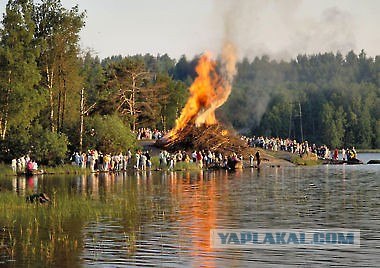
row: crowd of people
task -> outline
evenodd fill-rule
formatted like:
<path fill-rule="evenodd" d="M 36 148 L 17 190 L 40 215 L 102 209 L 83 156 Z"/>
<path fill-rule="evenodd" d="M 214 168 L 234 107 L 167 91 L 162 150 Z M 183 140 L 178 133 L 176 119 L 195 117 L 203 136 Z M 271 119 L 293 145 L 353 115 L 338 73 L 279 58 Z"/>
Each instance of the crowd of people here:
<path fill-rule="evenodd" d="M 131 165 L 132 161 L 132 153 L 129 148 L 125 154 L 121 153 L 112 155 L 107 153 L 103 154 L 102 152 L 95 150 L 88 150 L 87 153 L 81 153 L 75 152 L 71 157 L 71 161 L 72 165 L 75 165 L 84 168 L 89 168 L 92 172 L 97 171 L 120 171 L 125 170 Z M 136 155 L 139 155 L 139 160 L 141 152 L 136 152 Z"/>
<path fill-rule="evenodd" d="M 315 144 L 309 144 L 308 141 L 298 142 L 296 140 L 287 138 L 288 139 L 277 138 L 271 137 L 257 136 L 249 137 L 243 136 L 242 139 L 246 141 L 249 146 L 254 147 L 259 147 L 267 150 L 278 151 L 285 151 L 302 156 L 302 155 L 311 153 L 315 154 L 318 158 L 323 159 L 327 159 L 349 161 L 357 158 L 357 154 L 354 147 L 350 148 L 343 148 L 340 150 L 337 148 L 332 151 L 325 145 L 318 146 Z"/>
<path fill-rule="evenodd" d="M 182 150 L 172 153 L 164 150 L 161 150 L 158 156 L 158 163 L 153 168 L 151 152 L 147 151 L 138 150 L 133 153 L 130 148 L 124 153 L 112 154 L 99 152 L 96 150 L 91 150 L 81 153 L 77 152 L 73 153 L 70 159 L 72 164 L 84 168 L 89 168 L 92 172 L 99 171 L 122 171 L 131 168 L 142 170 L 150 169 L 154 168 L 158 170 L 174 170 L 177 163 L 183 162 L 196 164 L 200 168 L 221 168 L 230 169 L 235 167 L 238 162 L 243 167 L 243 156 L 235 153 L 228 155 L 224 155 L 219 152 L 200 150 L 191 152 L 187 152 Z M 302 156 L 311 153 L 322 159 L 340 160 L 347 161 L 358 158 L 355 148 L 338 150 L 337 148 L 332 151 L 325 145 L 319 146 L 312 144 L 310 145 L 307 141 L 299 142 L 288 138 L 286 139 L 260 136 L 247 137 L 243 135 L 241 138 L 251 147 L 258 147 L 266 150 L 279 151 L 285 151 Z M 38 164 L 34 161 L 28 155 L 12 160 L 11 166 L 14 172 L 21 172 L 38 170 Z M 136 133 L 137 139 L 151 139 L 156 140 L 162 138 L 166 132 L 148 128 L 140 128 Z M 245 166 L 255 167 L 259 167 L 261 160 L 259 151 L 254 155 L 249 155 L 249 163 Z"/>
<path fill-rule="evenodd" d="M 158 163 L 153 167 L 151 152 L 147 151 L 137 150 L 133 154 L 129 148 L 125 154 L 121 153 L 113 155 L 111 154 L 104 154 L 95 150 L 90 150 L 86 153 L 74 153 L 71 158 L 72 164 L 85 168 L 87 167 L 92 171 L 120 171 L 132 168 L 139 170 L 154 169 L 161 170 L 165 169 L 170 170 L 174 170 L 177 163 L 183 162 L 196 164 L 200 168 L 222 168 L 229 169 L 234 168 L 238 162 L 243 167 L 243 156 L 235 153 L 228 155 L 224 155 L 218 152 L 202 150 L 194 151 L 189 153 L 183 150 L 171 153 L 165 150 L 161 150 L 158 156 Z M 296 140 L 276 138 L 270 138 L 261 136 L 249 138 L 247 137 L 242 137 L 250 147 L 259 147 L 266 150 L 279 151 L 285 151 L 302 156 L 302 155 L 312 153 L 316 155 L 321 159 L 342 160 L 349 160 L 358 158 L 354 147 L 351 149 L 343 149 L 339 152 L 338 148 L 332 151 L 324 145 L 318 147 L 314 144 L 310 145 L 307 141 L 301 142 L 297 142 Z M 139 137 L 148 139 L 152 135 L 157 138 L 164 132 L 152 131 L 149 129 L 139 129 Z M 259 151 L 254 155 L 250 154 L 247 166 L 252 167 L 259 167 L 261 160 Z M 341 153 L 341 158 L 338 157 Z"/>
<path fill-rule="evenodd" d="M 213 168 L 234 169 L 237 163 L 243 164 L 243 156 L 235 153 L 231 153 L 230 155 L 224 155 L 220 152 L 213 151 L 209 150 L 195 150 L 188 154 L 186 151 L 178 151 L 172 154 L 164 150 L 161 150 L 159 156 L 159 165 L 158 169 L 165 169 L 167 166 L 168 170 L 173 170 L 177 162 L 193 163 L 201 169 L 206 168 Z"/>
<path fill-rule="evenodd" d="M 11 167 L 14 173 L 21 172 L 27 172 L 31 173 L 38 170 L 38 165 L 36 161 L 32 160 L 28 154 L 25 155 L 18 158 L 15 158 L 11 160 Z"/>
<path fill-rule="evenodd" d="M 113 155 L 111 154 L 104 154 L 95 150 L 88 150 L 87 153 L 81 153 L 75 152 L 71 157 L 71 164 L 84 168 L 89 168 L 92 172 L 99 171 L 123 171 L 132 168 L 138 170 L 145 170 L 149 169 L 162 170 L 175 170 L 178 163 L 193 163 L 202 169 L 205 168 L 218 168 L 233 169 L 237 163 L 243 164 L 243 157 L 234 153 L 227 156 L 219 152 L 208 151 L 202 150 L 189 153 L 185 151 L 178 151 L 174 153 L 170 153 L 165 150 L 161 150 L 158 156 L 158 163 L 153 167 L 151 152 L 147 151 L 138 150 L 133 154 L 129 148 L 125 154 L 121 153 Z M 253 160 L 253 155 L 250 159 L 250 165 L 254 167 Z"/>
<path fill-rule="evenodd" d="M 161 139 L 167 132 L 155 129 L 153 130 L 149 128 L 139 128 L 136 134 L 137 140 L 147 139 L 151 139 L 156 140 Z"/>

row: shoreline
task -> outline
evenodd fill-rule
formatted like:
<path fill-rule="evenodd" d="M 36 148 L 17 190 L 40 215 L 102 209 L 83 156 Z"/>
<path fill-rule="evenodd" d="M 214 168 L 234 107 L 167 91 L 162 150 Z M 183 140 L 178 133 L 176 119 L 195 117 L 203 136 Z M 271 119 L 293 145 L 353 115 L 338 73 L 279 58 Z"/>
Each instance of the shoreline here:
<path fill-rule="evenodd" d="M 251 150 L 257 150 L 260 152 L 262 159 L 261 168 L 265 168 L 297 166 L 310 166 L 323 165 L 324 161 L 320 159 L 315 159 L 312 157 L 304 157 L 284 151 L 271 151 L 256 147 L 252 147 Z M 97 174 L 106 172 L 109 173 L 125 172 L 135 170 L 132 166 L 126 170 L 114 171 L 99 171 L 93 172 L 86 168 L 77 167 L 70 164 L 54 167 L 42 166 L 36 174 L 27 174 L 23 172 L 17 172 L 15 175 L 8 165 L 4 164 L 0 164 L 0 169 L 2 177 L 19 176 L 49 175 L 80 174 Z M 152 151 L 152 158 L 158 155 L 160 149 L 154 146 L 155 140 L 142 140 L 139 142 L 141 147 Z M 218 170 L 215 168 L 205 168 L 201 169 L 192 163 L 184 164 L 181 163 L 181 166 L 174 169 L 173 171 L 183 171 Z M 380 153 L 380 149 L 357 149 L 357 153 Z M 252 167 L 248 164 L 250 160 L 244 159 L 245 167 L 239 169 L 257 168 L 256 166 Z M 152 168 L 148 171 L 167 171 L 166 169 L 160 170 L 157 168 Z"/>

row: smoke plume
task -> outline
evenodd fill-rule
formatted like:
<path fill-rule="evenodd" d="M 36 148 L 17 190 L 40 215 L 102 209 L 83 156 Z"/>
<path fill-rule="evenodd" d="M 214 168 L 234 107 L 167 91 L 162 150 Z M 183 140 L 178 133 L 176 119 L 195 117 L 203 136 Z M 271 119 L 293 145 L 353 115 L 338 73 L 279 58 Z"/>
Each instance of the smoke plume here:
<path fill-rule="evenodd" d="M 305 5 L 311 4 L 301 0 L 278 1 L 274 0 L 246 0 L 224 1 L 216 0 L 217 17 L 222 20 L 219 24 L 224 24 L 224 39 L 229 44 L 234 44 L 235 49 L 240 58 L 246 58 L 251 61 L 256 57 L 268 55 L 270 59 L 281 60 L 288 60 L 293 59 L 299 54 L 309 54 L 327 51 L 346 53 L 351 50 L 356 48 L 354 35 L 352 30 L 354 26 L 352 16 L 347 12 L 343 11 L 336 7 L 332 7 L 322 11 L 319 17 L 313 17 L 303 12 Z M 244 92 L 245 96 L 240 96 L 242 106 L 235 108 L 241 113 L 245 114 L 250 125 L 258 125 L 267 109 L 270 99 L 270 92 L 263 90 L 252 82 Z M 235 66 L 236 59 L 233 59 L 233 71 L 226 74 L 232 74 L 229 79 L 236 73 Z M 259 69 L 255 75 L 256 79 L 263 75 Z M 224 45 L 221 57 L 226 58 Z M 232 105 L 238 105 L 236 98 Z M 224 64 L 225 67 L 230 65 Z"/>
<path fill-rule="evenodd" d="M 252 59 L 257 56 L 268 55 L 271 59 L 282 60 L 289 60 L 296 57 L 299 54 L 310 54 L 324 52 L 335 52 L 339 51 L 343 54 L 356 49 L 356 44 L 355 35 L 353 31 L 355 25 L 353 17 L 350 13 L 333 6 L 322 11 L 319 16 L 312 16 L 306 13 L 308 9 L 313 7 L 311 2 L 299 0 L 275 1 L 277 0 L 243 0 L 225 1 L 215 0 L 216 14 L 216 20 L 222 20 L 225 25 L 227 39 L 231 42 L 235 44 L 240 57 L 246 57 Z"/>

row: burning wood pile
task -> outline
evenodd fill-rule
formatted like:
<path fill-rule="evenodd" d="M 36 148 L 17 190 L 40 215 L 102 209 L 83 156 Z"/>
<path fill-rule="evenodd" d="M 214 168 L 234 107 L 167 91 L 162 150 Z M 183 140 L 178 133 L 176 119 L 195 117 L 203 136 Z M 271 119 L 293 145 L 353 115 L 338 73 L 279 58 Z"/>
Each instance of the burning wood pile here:
<path fill-rule="evenodd" d="M 246 143 L 237 136 L 224 129 L 221 124 L 204 125 L 196 127 L 195 123 L 191 123 L 176 133 L 175 137 L 165 137 L 157 143 L 159 145 L 169 151 L 188 150 L 209 150 L 222 153 L 224 155 L 230 155 L 234 153 L 246 155 L 248 147 Z"/>
<path fill-rule="evenodd" d="M 196 68 L 197 76 L 190 88 L 190 96 L 174 128 L 162 139 L 155 144 L 170 151 L 185 150 L 210 150 L 219 152 L 229 156 L 232 153 L 242 154 L 249 147 L 240 138 L 225 129 L 218 122 L 215 116 L 215 110 L 223 104 L 228 98 L 231 92 L 232 79 L 236 72 L 235 67 L 236 60 L 234 47 L 229 43 L 224 46 L 222 56 L 222 60 L 221 77 L 216 70 L 216 62 L 210 58 L 209 54 L 204 54 L 200 59 Z"/>

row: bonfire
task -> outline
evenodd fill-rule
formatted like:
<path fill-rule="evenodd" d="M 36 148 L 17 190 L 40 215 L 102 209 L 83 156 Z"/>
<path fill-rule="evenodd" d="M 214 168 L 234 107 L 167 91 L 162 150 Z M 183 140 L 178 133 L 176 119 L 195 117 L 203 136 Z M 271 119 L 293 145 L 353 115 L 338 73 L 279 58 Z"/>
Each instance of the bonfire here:
<path fill-rule="evenodd" d="M 236 61 L 235 50 L 232 44 L 228 43 L 224 47 L 222 55 L 222 61 L 221 76 L 216 69 L 216 63 L 211 57 L 210 53 L 205 53 L 200 59 L 196 68 L 197 76 L 190 88 L 190 96 L 179 117 L 174 128 L 156 144 L 170 151 L 185 150 L 210 150 L 219 152 L 228 155 L 232 153 L 237 153 L 241 154 L 249 147 L 239 137 L 219 123 L 215 115 L 215 110 L 225 103 L 231 93 L 232 85 L 232 81 L 236 71 L 235 66 Z"/>

